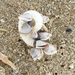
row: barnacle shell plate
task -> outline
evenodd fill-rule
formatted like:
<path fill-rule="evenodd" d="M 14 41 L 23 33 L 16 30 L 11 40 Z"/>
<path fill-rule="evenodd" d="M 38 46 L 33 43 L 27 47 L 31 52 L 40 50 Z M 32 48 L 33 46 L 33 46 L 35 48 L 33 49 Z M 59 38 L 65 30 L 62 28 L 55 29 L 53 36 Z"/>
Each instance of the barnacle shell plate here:
<path fill-rule="evenodd" d="M 30 54 L 32 57 L 34 61 L 38 59 L 40 60 L 43 56 L 43 50 L 42 49 L 32 48 L 30 52 Z"/>
<path fill-rule="evenodd" d="M 44 50 L 45 54 L 49 55 L 53 55 L 53 54 L 57 53 L 57 50 L 55 46 L 51 44 L 49 44 Z"/>
<path fill-rule="evenodd" d="M 53 35 L 47 32 L 40 32 L 39 34 L 39 38 L 42 40 L 47 40 Z"/>

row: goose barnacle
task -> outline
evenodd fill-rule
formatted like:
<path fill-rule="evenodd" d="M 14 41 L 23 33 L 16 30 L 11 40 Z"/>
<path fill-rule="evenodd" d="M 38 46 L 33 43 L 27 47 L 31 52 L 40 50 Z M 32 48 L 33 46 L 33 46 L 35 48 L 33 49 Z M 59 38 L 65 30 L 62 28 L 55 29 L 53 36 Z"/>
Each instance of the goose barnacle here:
<path fill-rule="evenodd" d="M 43 56 L 43 50 L 42 49 L 32 48 L 30 51 L 30 55 L 31 55 L 34 61 L 38 59 L 39 61 Z"/>
<path fill-rule="evenodd" d="M 36 32 L 41 29 L 41 28 L 43 25 L 43 19 L 40 13 L 36 11 L 32 10 L 28 10 L 30 11 L 25 12 L 23 15 L 19 16 L 19 28 L 18 26 L 20 32 L 20 29 L 23 24 L 23 23 L 31 21 L 33 22 L 31 26 L 32 26 L 32 30 L 36 31 Z"/>
<path fill-rule="evenodd" d="M 47 27 L 43 24 L 46 23 L 49 21 L 49 18 L 46 16 L 41 15 L 40 13 L 34 10 L 30 10 L 28 11 L 27 11 L 23 14 L 19 16 L 19 21 L 18 25 L 19 23 L 18 28 L 20 32 L 22 25 L 26 22 L 31 26 L 33 30 L 37 32 L 38 31 L 43 27 L 44 30 L 48 31 Z"/>
<path fill-rule="evenodd" d="M 40 60 L 43 56 L 43 52 L 48 55 L 52 55 L 56 53 L 57 52 L 55 47 L 53 46 L 55 45 L 52 45 L 46 42 L 44 42 L 44 40 L 48 40 L 52 35 L 49 33 L 47 28 L 44 24 L 48 22 L 49 20 L 50 19 L 46 16 L 41 15 L 40 13 L 34 10 L 31 10 L 27 11 L 23 14 L 19 16 L 19 20 L 18 27 L 20 35 L 20 36 L 25 43 L 29 46 L 33 47 L 30 51 L 30 55 L 31 55 L 34 61 L 38 59 Z M 44 29 L 44 32 L 38 32 L 41 28 Z"/>
<path fill-rule="evenodd" d="M 51 44 L 47 45 L 49 46 L 46 46 L 44 50 L 45 54 L 49 55 L 53 55 L 53 54 L 57 53 L 57 50 L 55 46 Z"/>
<path fill-rule="evenodd" d="M 41 40 L 37 40 L 34 46 L 37 48 L 44 48 L 49 44 Z"/>
<path fill-rule="evenodd" d="M 38 35 L 41 40 L 46 40 L 51 39 L 49 38 L 53 35 L 47 32 L 39 32 Z"/>
<path fill-rule="evenodd" d="M 34 31 L 36 34 L 38 30 L 39 31 L 43 26 L 43 18 L 40 13 L 34 10 L 30 10 L 28 11 L 27 11 L 23 14 L 19 16 L 19 23 L 18 27 L 20 34 L 20 36 L 26 44 L 30 46 L 35 46 L 33 45 L 34 41 L 33 37 L 34 35 Z M 43 27 L 47 28 L 45 26 Z M 46 29 L 46 30 L 47 30 L 48 29 Z M 35 36 L 36 36 L 36 35 L 35 34 Z"/>
<path fill-rule="evenodd" d="M 32 30 L 32 28 L 26 23 L 24 23 L 21 28 L 20 31 L 21 34 L 26 34 L 31 32 Z"/>

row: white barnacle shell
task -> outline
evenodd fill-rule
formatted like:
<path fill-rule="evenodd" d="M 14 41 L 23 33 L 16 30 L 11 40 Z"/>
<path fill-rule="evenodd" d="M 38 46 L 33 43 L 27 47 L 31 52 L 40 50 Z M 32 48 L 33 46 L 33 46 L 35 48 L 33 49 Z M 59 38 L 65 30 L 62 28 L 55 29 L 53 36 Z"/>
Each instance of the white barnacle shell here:
<path fill-rule="evenodd" d="M 24 14 L 19 16 L 19 24 L 18 27 L 20 32 L 21 30 L 21 28 L 24 23 L 30 21 L 34 21 L 34 25 L 32 26 L 32 30 L 38 32 L 36 31 L 40 30 L 43 25 L 43 19 L 40 13 L 34 10 L 29 10 L 28 12 L 27 10 Z"/>
<path fill-rule="evenodd" d="M 31 55 L 34 61 L 38 60 L 36 59 L 40 60 L 43 56 L 43 50 L 42 49 L 32 48 L 30 51 L 30 55 Z"/>
<path fill-rule="evenodd" d="M 39 34 L 38 34 L 40 39 L 43 40 L 47 40 L 53 35 L 47 32 L 39 32 Z"/>
<path fill-rule="evenodd" d="M 57 50 L 55 46 L 51 44 L 50 43 L 47 47 L 46 46 L 44 50 L 45 54 L 49 55 L 53 55 L 53 54 L 57 53 Z"/>
<path fill-rule="evenodd" d="M 41 40 L 37 40 L 35 46 L 37 48 L 44 48 L 49 44 Z"/>

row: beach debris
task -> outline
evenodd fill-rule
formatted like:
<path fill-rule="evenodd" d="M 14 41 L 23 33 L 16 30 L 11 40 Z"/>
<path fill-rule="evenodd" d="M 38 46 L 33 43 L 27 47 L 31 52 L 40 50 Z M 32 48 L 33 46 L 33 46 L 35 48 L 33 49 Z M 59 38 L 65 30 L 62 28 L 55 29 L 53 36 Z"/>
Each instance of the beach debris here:
<path fill-rule="evenodd" d="M 21 15 L 20 15 L 18 19 L 19 19 L 18 25 L 18 29 L 20 34 L 20 36 L 22 39 L 27 45 L 32 47 L 31 51 L 30 49 L 30 54 L 32 57 L 34 61 L 38 59 L 38 60 L 42 58 L 43 54 L 43 52 L 48 55 L 52 55 L 56 53 L 56 49 L 54 45 L 50 45 L 49 43 L 45 42 L 47 40 L 51 38 L 52 34 L 50 34 L 46 26 L 45 27 L 45 22 L 46 24 L 49 20 L 50 19 L 46 16 L 44 16 L 38 12 L 34 10 L 30 10 L 28 11 L 27 11 Z M 43 29 L 43 31 L 39 31 L 42 29 Z"/>
<path fill-rule="evenodd" d="M 6 55 L 5 55 L 0 52 L 0 60 L 6 64 L 8 65 L 15 70 L 16 70 L 16 66 L 8 59 Z"/>

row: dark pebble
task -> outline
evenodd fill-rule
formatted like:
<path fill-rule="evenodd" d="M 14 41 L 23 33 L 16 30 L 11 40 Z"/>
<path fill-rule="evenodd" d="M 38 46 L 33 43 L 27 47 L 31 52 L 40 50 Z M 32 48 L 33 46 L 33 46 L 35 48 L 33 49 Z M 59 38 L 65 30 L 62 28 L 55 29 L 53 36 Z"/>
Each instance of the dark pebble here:
<path fill-rule="evenodd" d="M 64 65 L 61 65 L 61 67 L 64 67 Z"/>
<path fill-rule="evenodd" d="M 72 32 L 72 29 L 68 28 L 67 30 L 66 28 L 66 32 Z"/>
<path fill-rule="evenodd" d="M 22 39 L 18 39 L 18 42 L 22 41 L 20 40 Z"/>
<path fill-rule="evenodd" d="M 45 57 L 45 61 L 48 61 L 47 57 L 46 59 Z"/>
<path fill-rule="evenodd" d="M 56 75 L 57 75 L 57 73 L 53 74 Z"/>

